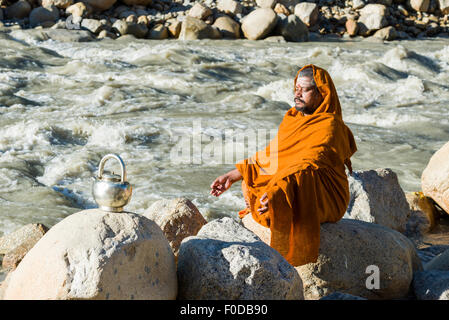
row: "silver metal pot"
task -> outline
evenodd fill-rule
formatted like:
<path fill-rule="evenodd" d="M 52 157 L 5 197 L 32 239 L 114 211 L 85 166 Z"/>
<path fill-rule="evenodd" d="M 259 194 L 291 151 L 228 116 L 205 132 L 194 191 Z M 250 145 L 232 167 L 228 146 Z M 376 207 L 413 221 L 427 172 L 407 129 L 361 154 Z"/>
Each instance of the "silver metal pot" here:
<path fill-rule="evenodd" d="M 100 209 L 111 212 L 122 212 L 124 207 L 129 203 L 132 193 L 132 187 L 126 180 L 126 171 L 124 161 L 116 154 L 106 154 L 101 160 L 99 165 L 98 174 L 93 184 L 92 188 L 93 196 Z M 112 158 L 115 159 L 121 164 L 121 175 L 111 174 L 103 174 L 104 166 L 107 160 Z"/>

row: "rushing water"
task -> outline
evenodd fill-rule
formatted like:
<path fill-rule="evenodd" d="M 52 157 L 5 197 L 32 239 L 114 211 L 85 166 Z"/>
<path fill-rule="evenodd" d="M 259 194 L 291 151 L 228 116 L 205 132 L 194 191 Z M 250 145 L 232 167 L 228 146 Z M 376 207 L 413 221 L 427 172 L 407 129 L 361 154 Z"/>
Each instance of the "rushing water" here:
<path fill-rule="evenodd" d="M 224 215 L 233 216 L 244 206 L 239 183 L 218 198 L 209 195 L 209 184 L 218 176 L 233 168 L 233 163 L 249 155 L 253 149 L 247 150 L 238 135 L 264 134 L 263 130 L 275 132 L 285 112 L 293 104 L 293 78 L 300 66 L 310 62 L 326 68 L 333 78 L 342 104 L 344 120 L 354 133 L 359 151 L 352 157 L 354 170 L 360 170 L 390 167 L 396 172 L 404 191 L 420 191 L 420 175 L 432 154 L 449 140 L 449 40 L 441 39 L 384 43 L 363 41 L 340 42 L 276 43 L 261 41 L 245 41 L 208 40 L 194 41 L 108 40 L 86 43 L 68 43 L 49 40 L 41 42 L 22 36 L 20 41 L 0 33 L 0 234 L 9 232 L 27 223 L 38 222 L 51 226 L 71 213 L 95 206 L 91 192 L 92 179 L 102 156 L 109 152 L 119 153 L 127 165 L 128 179 L 133 186 L 133 197 L 126 210 L 141 213 L 155 201 L 162 198 L 186 197 L 192 200 L 207 219 Z M 222 158 L 209 156 L 212 143 L 224 144 Z M 105 166 L 119 172 L 117 165 L 111 160 Z M 192 150 L 180 162 L 181 150 Z M 256 142 L 262 148 L 267 141 L 261 138 Z"/>

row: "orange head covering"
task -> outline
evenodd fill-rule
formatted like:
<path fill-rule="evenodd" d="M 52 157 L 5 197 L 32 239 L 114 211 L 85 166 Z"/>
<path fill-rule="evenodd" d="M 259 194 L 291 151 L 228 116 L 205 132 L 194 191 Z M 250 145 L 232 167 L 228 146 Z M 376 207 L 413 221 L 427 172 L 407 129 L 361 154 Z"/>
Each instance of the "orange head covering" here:
<path fill-rule="evenodd" d="M 314 65 L 306 65 L 298 71 L 294 81 L 295 88 L 299 72 L 308 67 L 313 68 L 313 77 L 317 87 L 323 98 L 322 102 L 311 115 L 304 115 L 293 107 L 287 111 L 279 127 L 278 133 L 265 149 L 235 165 L 243 177 L 245 196 L 251 204 L 250 211 L 254 219 L 262 225 L 271 229 L 272 233 L 271 246 L 283 254 L 290 263 L 297 265 L 312 261 L 317 258 L 319 243 L 319 223 L 326 221 L 335 221 L 341 218 L 346 210 L 349 200 L 349 190 L 344 165 L 352 172 L 350 157 L 357 151 L 354 138 L 350 130 L 343 122 L 341 108 L 337 93 L 332 80 L 327 71 Z M 256 211 L 260 206 L 259 199 L 265 192 L 268 194 L 269 210 L 261 215 Z"/>

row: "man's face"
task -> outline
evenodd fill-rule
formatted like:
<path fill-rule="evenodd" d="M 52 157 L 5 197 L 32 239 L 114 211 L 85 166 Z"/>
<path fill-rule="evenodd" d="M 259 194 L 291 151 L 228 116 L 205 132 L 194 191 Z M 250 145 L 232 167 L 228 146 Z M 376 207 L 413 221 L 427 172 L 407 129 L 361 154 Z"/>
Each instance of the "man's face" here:
<path fill-rule="evenodd" d="M 318 90 L 316 86 L 313 85 L 311 79 L 306 77 L 298 78 L 297 81 L 295 91 L 295 106 L 297 110 L 306 114 L 312 114 L 321 103 L 322 101 L 322 97 Z"/>

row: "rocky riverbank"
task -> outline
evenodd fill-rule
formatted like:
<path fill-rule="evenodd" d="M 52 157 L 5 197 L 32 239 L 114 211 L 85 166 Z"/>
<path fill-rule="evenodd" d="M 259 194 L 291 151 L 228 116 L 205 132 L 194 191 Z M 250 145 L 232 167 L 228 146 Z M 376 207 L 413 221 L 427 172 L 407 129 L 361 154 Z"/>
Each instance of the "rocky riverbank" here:
<path fill-rule="evenodd" d="M 390 168 L 355 172 L 349 178 L 351 200 L 344 219 L 334 223 L 321 224 L 320 252 L 317 262 L 294 268 L 275 250 L 268 245 L 270 230 L 258 224 L 248 214 L 240 223 L 228 217 L 206 222 L 202 215 L 189 199 L 158 200 L 142 214 L 105 212 L 98 209 L 85 210 L 68 216 L 49 230 L 40 224 L 28 225 L 0 239 L 0 258 L 3 254 L 3 267 L 11 271 L 0 286 L 0 298 L 9 299 L 189 299 L 193 300 L 224 299 L 252 300 L 257 299 L 356 299 L 449 300 L 449 241 L 432 247 L 419 241 L 444 220 L 448 220 L 447 203 L 449 168 L 444 161 L 449 153 L 448 142 L 430 160 L 422 176 L 423 192 L 405 194 L 399 185 L 396 174 Z"/>
<path fill-rule="evenodd" d="M 304 2 L 299 0 L 217 0 L 194 1 L 186 0 L 87 0 L 77 2 L 73 0 L 0 0 L 0 30 L 38 28 L 86 30 L 97 38 L 117 38 L 128 35 L 143 39 L 219 39 L 223 38 L 230 39 L 246 38 L 252 40 L 265 39 L 275 41 L 305 41 L 327 35 L 333 35 L 344 38 L 357 37 L 372 37 L 384 40 L 407 39 L 429 37 L 449 37 L 449 0 L 387 0 L 375 1 L 353 0 L 321 0 Z"/>

